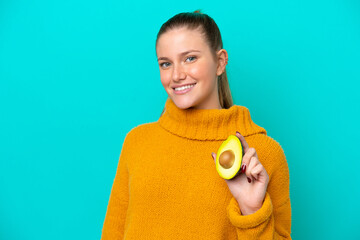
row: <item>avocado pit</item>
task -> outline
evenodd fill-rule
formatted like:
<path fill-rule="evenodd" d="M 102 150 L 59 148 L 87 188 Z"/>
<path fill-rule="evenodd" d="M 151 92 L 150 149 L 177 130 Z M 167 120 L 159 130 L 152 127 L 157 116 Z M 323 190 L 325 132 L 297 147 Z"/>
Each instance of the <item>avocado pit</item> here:
<path fill-rule="evenodd" d="M 234 163 L 235 159 L 235 155 L 232 150 L 229 150 L 222 152 L 220 156 L 219 157 L 219 163 L 223 168 L 228 169 L 232 167 Z"/>

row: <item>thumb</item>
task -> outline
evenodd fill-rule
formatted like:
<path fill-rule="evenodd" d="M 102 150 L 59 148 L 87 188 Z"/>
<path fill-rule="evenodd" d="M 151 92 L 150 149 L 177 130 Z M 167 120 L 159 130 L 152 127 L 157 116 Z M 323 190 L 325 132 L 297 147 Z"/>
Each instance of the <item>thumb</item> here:
<path fill-rule="evenodd" d="M 215 164 L 216 161 L 216 155 L 213 151 L 211 154 Z"/>

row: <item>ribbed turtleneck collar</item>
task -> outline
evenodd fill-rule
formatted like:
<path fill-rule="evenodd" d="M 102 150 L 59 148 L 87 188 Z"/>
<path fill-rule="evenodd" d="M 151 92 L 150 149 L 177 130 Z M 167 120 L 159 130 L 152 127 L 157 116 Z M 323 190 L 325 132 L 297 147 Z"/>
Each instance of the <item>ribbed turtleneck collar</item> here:
<path fill-rule="evenodd" d="M 226 140 L 230 134 L 235 134 L 237 130 L 244 136 L 248 136 L 260 133 L 266 134 L 266 130 L 263 128 L 257 125 L 252 121 L 249 110 L 245 106 L 234 105 L 228 109 L 179 109 L 169 97 L 165 104 L 165 111 L 158 121 L 163 128 L 176 135 L 186 138 L 198 140 Z"/>

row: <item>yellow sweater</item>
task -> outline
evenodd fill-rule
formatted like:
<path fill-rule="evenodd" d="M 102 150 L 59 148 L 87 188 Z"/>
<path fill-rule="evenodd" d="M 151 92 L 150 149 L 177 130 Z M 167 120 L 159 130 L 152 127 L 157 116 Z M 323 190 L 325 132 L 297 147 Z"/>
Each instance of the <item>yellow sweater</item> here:
<path fill-rule="evenodd" d="M 251 119 L 249 111 L 246 107 L 235 105 L 228 109 L 203 109 L 199 110 L 191 109 L 184 110 L 180 109 L 168 98 L 165 104 L 165 111 L 158 121 L 140 125 L 134 128 L 126 135 L 121 152 L 116 174 L 112 188 L 102 231 L 102 240 L 111 239 L 166 239 L 173 240 L 204 239 L 209 240 L 232 239 L 290 239 L 291 225 L 291 208 L 289 194 L 289 174 L 288 165 L 283 150 L 277 141 L 266 135 L 266 130 L 254 123 Z M 269 175 L 270 179 L 262 208 L 250 215 L 242 216 L 236 199 L 232 195 L 225 181 L 217 172 L 210 152 L 216 152 L 223 141 L 238 131 L 244 136 L 250 147 L 254 147 L 261 162 Z"/>

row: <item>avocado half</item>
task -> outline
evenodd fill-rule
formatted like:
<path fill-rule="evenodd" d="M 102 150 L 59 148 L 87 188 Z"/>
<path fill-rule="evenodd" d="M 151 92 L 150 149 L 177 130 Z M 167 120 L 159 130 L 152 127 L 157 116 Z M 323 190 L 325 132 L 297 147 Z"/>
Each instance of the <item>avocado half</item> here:
<path fill-rule="evenodd" d="M 243 150 L 242 145 L 238 137 L 231 135 L 222 143 L 217 152 L 216 161 L 216 169 L 220 176 L 225 179 L 231 179 L 235 177 L 240 171 L 242 160 L 243 154 Z"/>

